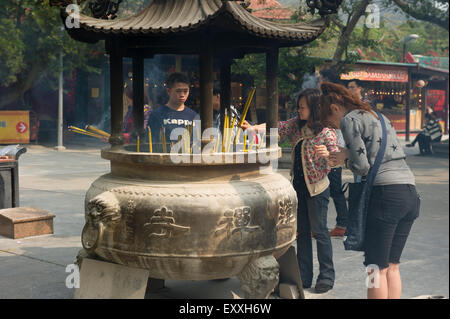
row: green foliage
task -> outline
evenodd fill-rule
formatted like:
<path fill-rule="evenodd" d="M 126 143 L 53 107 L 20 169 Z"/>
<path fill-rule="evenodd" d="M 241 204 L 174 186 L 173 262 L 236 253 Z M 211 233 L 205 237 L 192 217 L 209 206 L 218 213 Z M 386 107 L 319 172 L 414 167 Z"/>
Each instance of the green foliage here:
<path fill-rule="evenodd" d="M 303 81 L 303 75 L 311 70 L 314 65 L 318 63 L 318 60 L 308 58 L 305 50 L 299 47 L 297 48 L 281 48 L 279 51 L 279 94 L 288 96 L 299 90 Z M 243 59 L 235 60 L 232 66 L 232 73 L 249 77 L 254 78 L 254 85 L 259 85 L 264 84 L 266 73 L 266 65 L 265 54 L 248 54 Z"/>
<path fill-rule="evenodd" d="M 279 147 L 284 148 L 292 148 L 292 144 L 289 142 L 285 141 L 281 142 L 281 140 L 279 143 Z"/>
<path fill-rule="evenodd" d="M 397 62 L 401 61 L 402 57 L 403 46 L 402 39 L 410 34 L 419 34 L 419 39 L 415 42 L 409 42 L 406 49 L 413 54 L 426 55 L 436 54 L 440 56 L 448 56 L 449 42 L 448 31 L 433 23 L 417 20 L 407 16 L 392 0 L 384 0 L 384 6 L 380 7 L 381 12 L 379 28 L 367 28 L 363 22 L 363 17 L 351 34 L 348 47 L 346 49 L 346 53 L 343 58 L 348 64 L 353 60 L 364 59 L 368 60 Z M 334 17 L 339 21 L 332 21 L 329 28 L 321 35 L 319 39 L 308 45 L 311 55 L 326 58 L 332 58 L 337 46 L 341 31 L 337 23 L 340 23 L 345 26 L 349 15 L 352 14 L 353 7 L 352 3 L 356 1 L 344 1 L 339 14 Z M 421 7 L 424 10 L 430 10 L 428 14 L 435 12 L 436 8 L 430 8 L 430 1 L 424 1 Z M 439 13 L 445 16 L 445 9 L 439 10 Z M 362 51 L 363 55 L 362 57 L 357 54 L 358 49 Z M 410 0 L 412 1 L 403 1 L 412 4 L 419 1 Z M 448 5 L 447 7 L 447 18 L 448 16 Z"/>
<path fill-rule="evenodd" d="M 449 25 L 449 0 L 382 0 L 381 2 L 383 6 L 388 7 L 397 12 L 402 11 L 411 17 L 422 21 L 426 21 L 438 26 L 448 31 Z"/>
<path fill-rule="evenodd" d="M 21 31 L 14 28 L 14 24 L 10 19 L 0 18 L 0 61 L 3 61 L 0 64 L 0 85 L 8 85 L 17 81 L 17 75 L 21 72 L 24 67 L 24 55 L 25 47 L 24 43 L 20 41 L 21 35 Z"/>
<path fill-rule="evenodd" d="M 265 54 L 247 54 L 244 58 L 240 59 L 235 59 L 232 64 L 231 69 L 232 74 L 251 77 L 254 81 L 253 85 L 258 86 L 264 83 L 265 79 L 266 66 L 265 63 Z"/>
<path fill-rule="evenodd" d="M 48 1 L 22 0 L 1 0 L 0 5 L 0 42 L 1 46 L 0 57 L 3 62 L 0 66 L 0 86 L 7 86 L 24 82 L 33 67 L 38 68 L 40 76 L 47 76 L 49 80 L 54 80 L 59 70 L 58 58 L 61 51 L 65 54 L 64 62 L 65 70 L 73 70 L 76 66 L 91 72 L 98 72 L 96 68 L 92 66 L 92 61 L 102 56 L 94 54 L 96 49 L 99 53 L 103 51 L 101 44 L 94 46 L 85 44 L 72 40 L 64 30 L 60 29 L 63 25 L 58 8 L 48 6 Z"/>
<path fill-rule="evenodd" d="M 59 72 L 59 55 L 62 50 L 64 57 L 64 69 L 70 72 L 76 68 L 80 68 L 88 72 L 97 73 L 101 71 L 97 66 L 104 57 L 104 46 L 103 41 L 93 45 L 78 42 L 69 37 L 66 31 L 62 30 L 63 23 L 60 16 L 59 8 L 50 6 L 49 0 L 0 0 L 0 59 L 0 86 L 6 87 L 24 82 L 33 66 L 38 68 L 40 77 L 44 76 L 53 88 L 56 84 L 56 79 Z M 130 0 L 122 2 L 119 13 L 119 17 L 134 14 L 149 4 L 152 0 Z M 84 1 L 81 5 L 81 12 L 90 15 L 90 11 L 88 7 L 89 1 Z"/>
<path fill-rule="evenodd" d="M 379 28 L 368 29 L 364 27 L 357 27 L 352 34 L 352 39 L 348 50 L 353 51 L 360 49 L 364 54 L 361 59 L 380 61 L 400 62 L 402 58 L 403 46 L 402 39 L 410 34 L 419 34 L 419 39 L 415 42 L 408 42 L 406 49 L 413 54 L 428 56 L 434 54 L 441 56 L 448 56 L 449 42 L 447 31 L 433 24 L 426 22 L 411 20 L 407 20 L 395 29 L 382 23 Z"/>

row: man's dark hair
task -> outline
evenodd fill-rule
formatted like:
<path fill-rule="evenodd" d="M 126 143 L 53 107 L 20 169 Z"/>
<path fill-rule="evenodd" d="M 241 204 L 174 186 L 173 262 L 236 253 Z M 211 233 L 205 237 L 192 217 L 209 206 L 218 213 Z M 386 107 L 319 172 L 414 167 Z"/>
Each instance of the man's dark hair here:
<path fill-rule="evenodd" d="M 172 88 L 174 87 L 176 83 L 183 83 L 189 85 L 190 83 L 188 79 L 184 74 L 177 72 L 170 74 L 166 81 L 166 84 L 167 88 Z"/>
<path fill-rule="evenodd" d="M 425 113 L 425 118 L 429 121 L 436 121 L 437 119 L 437 115 L 434 111 L 431 113 Z"/>
<path fill-rule="evenodd" d="M 338 73 L 335 69 L 329 68 L 331 69 L 322 69 L 320 72 L 323 82 L 330 82 L 340 84 L 341 82 L 340 77 Z"/>
<path fill-rule="evenodd" d="M 217 95 L 221 93 L 220 84 L 218 81 L 215 81 L 213 87 L 213 95 Z"/>
<path fill-rule="evenodd" d="M 352 79 L 348 81 L 347 85 L 347 87 L 349 83 L 354 82 L 355 82 L 355 84 L 359 87 L 363 87 L 363 82 L 361 80 L 357 79 Z"/>

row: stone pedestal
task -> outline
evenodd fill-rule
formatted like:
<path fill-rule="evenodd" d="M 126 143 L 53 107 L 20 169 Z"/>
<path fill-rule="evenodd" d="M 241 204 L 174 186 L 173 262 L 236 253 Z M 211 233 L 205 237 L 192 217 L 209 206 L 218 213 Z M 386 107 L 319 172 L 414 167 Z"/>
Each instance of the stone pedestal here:
<path fill-rule="evenodd" d="M 79 280 L 74 295 L 74 299 L 143 299 L 145 294 L 148 277 L 148 270 L 133 268 L 111 263 L 88 258 L 83 258 L 83 265 L 80 270 L 79 275 Z"/>
<path fill-rule="evenodd" d="M 32 207 L 17 207 L 0 210 L 0 235 L 3 236 L 15 239 L 33 236 L 49 234 L 53 234 L 53 219 L 55 215 L 47 211 Z"/>

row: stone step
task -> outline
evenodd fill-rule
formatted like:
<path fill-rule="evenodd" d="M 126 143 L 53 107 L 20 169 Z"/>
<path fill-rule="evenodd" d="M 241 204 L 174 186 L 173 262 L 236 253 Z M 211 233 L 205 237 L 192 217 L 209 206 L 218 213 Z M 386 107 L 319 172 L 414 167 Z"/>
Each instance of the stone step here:
<path fill-rule="evenodd" d="M 48 234 L 53 234 L 53 219 L 55 215 L 47 211 L 33 207 L 16 207 L 14 208 L 0 209 L 0 235 L 3 236 L 15 239 Z"/>

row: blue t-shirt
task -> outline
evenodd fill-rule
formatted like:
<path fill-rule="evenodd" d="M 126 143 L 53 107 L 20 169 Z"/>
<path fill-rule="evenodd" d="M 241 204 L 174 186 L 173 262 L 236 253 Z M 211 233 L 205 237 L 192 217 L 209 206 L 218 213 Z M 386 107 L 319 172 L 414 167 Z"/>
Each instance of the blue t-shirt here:
<path fill-rule="evenodd" d="M 150 127 L 152 136 L 152 143 L 161 143 L 161 128 L 164 128 L 167 143 L 171 142 L 170 135 L 173 129 L 178 128 L 186 128 L 195 125 L 194 120 L 199 120 L 198 114 L 190 108 L 186 107 L 182 111 L 178 111 L 171 109 L 165 105 L 155 109 L 150 115 L 148 122 L 148 126 Z"/>

